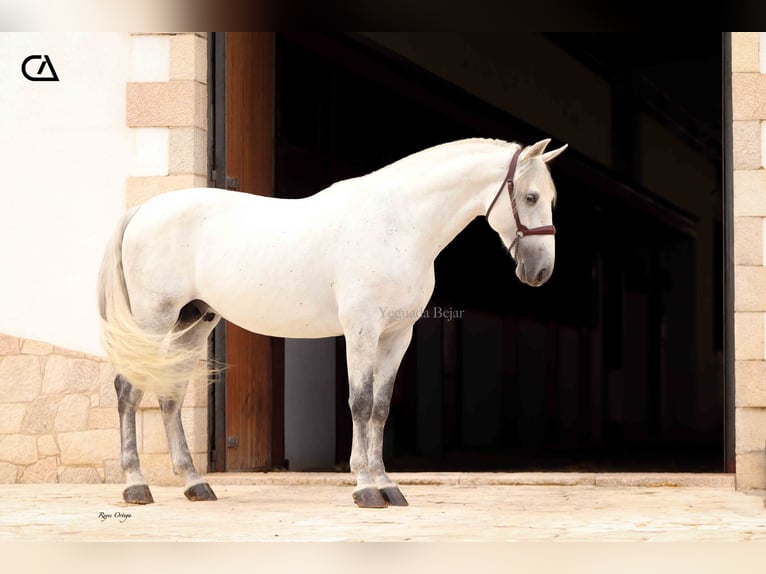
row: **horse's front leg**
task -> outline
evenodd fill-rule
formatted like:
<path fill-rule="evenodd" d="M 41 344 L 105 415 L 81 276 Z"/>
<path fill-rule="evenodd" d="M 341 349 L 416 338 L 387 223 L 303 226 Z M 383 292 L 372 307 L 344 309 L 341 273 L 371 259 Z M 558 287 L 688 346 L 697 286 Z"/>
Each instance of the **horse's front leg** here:
<path fill-rule="evenodd" d="M 388 504 L 378 489 L 371 474 L 368 457 L 369 437 L 369 424 L 372 418 L 373 404 L 373 392 L 374 362 L 378 336 L 369 332 L 367 327 L 349 330 L 346 335 L 347 347 L 347 359 L 349 379 L 349 402 L 352 418 L 353 429 L 350 468 L 356 479 L 357 484 L 353 492 L 353 499 L 357 506 L 364 508 L 385 508 Z"/>
<path fill-rule="evenodd" d="M 125 502 L 133 504 L 149 504 L 154 502 L 150 489 L 142 474 L 137 450 L 136 425 L 135 417 L 137 408 L 143 396 L 143 391 L 135 387 L 119 373 L 115 378 L 114 384 L 118 399 L 118 410 L 120 422 L 121 452 L 121 466 L 126 478 L 126 487 L 123 492 Z"/>
<path fill-rule="evenodd" d="M 181 406 L 183 402 L 183 395 L 177 399 L 160 398 L 159 402 L 161 414 L 167 437 L 174 474 L 181 476 L 185 482 L 185 496 L 191 501 L 200 501 L 217 500 L 217 497 L 209 485 L 196 471 L 187 443 L 181 420 Z"/>
<path fill-rule="evenodd" d="M 383 451 L 384 429 L 389 413 L 392 395 L 397 372 L 404 354 L 410 343 L 412 335 L 412 326 L 402 331 L 382 337 L 379 342 L 376 357 L 373 388 L 373 405 L 372 414 L 369 424 L 369 438 L 368 461 L 371 475 L 384 499 L 392 506 L 407 506 L 408 502 L 398 487 L 386 474 L 383 458 Z"/>

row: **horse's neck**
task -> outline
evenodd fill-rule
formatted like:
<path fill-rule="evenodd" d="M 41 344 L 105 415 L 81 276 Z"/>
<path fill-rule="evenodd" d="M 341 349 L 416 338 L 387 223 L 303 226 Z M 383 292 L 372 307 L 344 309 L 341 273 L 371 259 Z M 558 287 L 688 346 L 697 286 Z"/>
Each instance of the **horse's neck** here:
<path fill-rule="evenodd" d="M 415 240 L 428 255 L 434 259 L 475 217 L 485 214 L 491 201 L 505 177 L 513 151 L 510 147 L 487 145 L 477 149 L 467 146 L 465 150 L 435 158 L 427 168 L 414 177 L 410 185 L 404 185 L 400 187 L 405 204 L 402 214 L 406 230 L 415 230 Z"/>

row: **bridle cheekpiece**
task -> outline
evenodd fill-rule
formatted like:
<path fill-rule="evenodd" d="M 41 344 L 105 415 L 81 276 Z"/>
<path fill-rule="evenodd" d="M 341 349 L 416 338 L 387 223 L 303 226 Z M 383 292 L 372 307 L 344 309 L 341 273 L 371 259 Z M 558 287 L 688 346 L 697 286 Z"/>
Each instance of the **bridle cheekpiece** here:
<path fill-rule="evenodd" d="M 516 168 L 522 148 L 519 148 L 514 154 L 512 159 L 506 176 L 488 209 L 485 217 L 488 218 L 495 204 L 502 193 L 503 189 L 507 186 L 509 196 L 516 227 L 516 234 L 514 239 L 508 249 L 509 254 L 523 237 L 534 235 L 555 235 L 556 229 L 554 225 L 546 225 L 533 228 L 528 228 L 520 222 L 517 206 L 514 193 L 514 184 L 513 179 L 515 175 Z"/>

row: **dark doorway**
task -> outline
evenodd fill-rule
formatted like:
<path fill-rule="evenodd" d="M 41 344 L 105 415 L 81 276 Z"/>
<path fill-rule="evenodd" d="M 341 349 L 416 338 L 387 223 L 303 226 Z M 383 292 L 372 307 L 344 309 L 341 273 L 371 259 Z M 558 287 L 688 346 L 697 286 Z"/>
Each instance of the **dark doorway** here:
<path fill-rule="evenodd" d="M 574 146 L 551 166 L 560 196 L 554 217 L 558 228 L 556 269 L 550 282 L 536 290 L 518 283 L 512 263 L 483 219 L 475 220 L 436 260 L 437 281 L 428 318 L 421 319 L 399 373 L 387 429 L 386 458 L 389 470 L 644 470 L 719 471 L 723 469 L 722 299 L 721 148 L 721 35 L 702 35 L 694 41 L 653 36 L 649 51 L 640 37 L 580 34 L 536 36 L 534 41 L 589 70 L 609 88 L 610 161 L 595 159 Z M 338 180 L 360 175 L 428 146 L 463 137 L 496 137 L 529 143 L 550 135 L 526 118 L 507 112 L 417 65 L 390 47 L 397 38 L 364 38 L 341 35 L 287 33 L 276 36 L 276 97 L 275 196 L 306 197 Z M 350 435 L 343 339 L 337 339 L 336 464 L 348 460 Z M 679 192 L 675 172 L 656 173 L 655 168 L 688 156 L 707 168 L 703 175 Z M 541 64 L 526 67 L 526 75 L 545 74 Z"/>

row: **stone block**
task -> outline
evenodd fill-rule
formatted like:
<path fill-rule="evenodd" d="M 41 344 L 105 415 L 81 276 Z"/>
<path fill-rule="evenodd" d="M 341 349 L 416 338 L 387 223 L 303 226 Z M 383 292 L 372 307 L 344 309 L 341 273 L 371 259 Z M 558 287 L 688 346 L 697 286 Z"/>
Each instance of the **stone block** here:
<path fill-rule="evenodd" d="M 762 451 L 736 455 L 736 486 L 737 490 L 762 490 L 766 489 L 766 451 Z"/>
<path fill-rule="evenodd" d="M 88 466 L 81 467 L 75 466 L 69 466 L 63 468 L 58 475 L 58 483 L 83 483 L 94 484 L 103 482 L 97 471 L 94 467 Z"/>
<path fill-rule="evenodd" d="M 22 422 L 27 410 L 27 404 L 9 403 L 11 404 L 0 404 L 0 434 L 12 434 L 19 433 L 21 430 Z"/>
<path fill-rule="evenodd" d="M 95 385 L 94 379 L 98 379 L 99 365 L 91 360 L 54 354 L 45 361 L 45 372 L 43 376 L 43 393 L 53 395 L 84 392 Z"/>
<path fill-rule="evenodd" d="M 7 355 L 16 355 L 20 353 L 20 340 L 16 337 L 8 335 L 0 334 L 0 357 Z"/>
<path fill-rule="evenodd" d="M 29 402 L 39 395 L 41 389 L 42 379 L 41 359 L 37 356 L 29 355 L 13 355 L 0 358 L 0 403 L 12 403 Z"/>
<path fill-rule="evenodd" d="M 208 472 L 208 452 L 202 453 L 192 453 L 192 458 L 195 468 L 199 474 L 204 474 Z"/>
<path fill-rule="evenodd" d="M 39 355 L 50 355 L 53 351 L 54 346 L 51 344 L 39 341 L 29 340 L 23 340 L 21 351 L 22 354 Z"/>
<path fill-rule="evenodd" d="M 747 216 L 762 217 L 766 216 L 766 193 L 763 192 L 766 188 L 766 170 L 734 170 L 733 208 L 735 217 Z"/>
<path fill-rule="evenodd" d="M 152 393 L 145 393 L 139 405 L 139 409 L 142 411 L 148 409 L 157 409 L 159 405 L 157 397 Z"/>
<path fill-rule="evenodd" d="M 46 456 L 54 456 L 59 454 L 59 449 L 55 439 L 54 435 L 42 435 L 37 438 L 37 445 L 39 456 L 43 457 Z"/>
<path fill-rule="evenodd" d="M 758 168 L 766 167 L 766 121 L 760 121 L 760 132 L 761 132 L 759 141 L 760 155 L 760 160 Z M 753 169 L 755 168 L 746 167 L 745 169 Z"/>
<path fill-rule="evenodd" d="M 207 83 L 208 64 L 207 59 L 207 40 L 195 34 L 179 34 L 170 38 L 170 80 L 195 80 L 203 84 Z"/>
<path fill-rule="evenodd" d="M 100 379 L 100 363 L 91 359 L 79 358 L 72 359 L 70 381 L 66 392 L 73 393 L 88 393 L 97 391 Z"/>
<path fill-rule="evenodd" d="M 766 99 L 763 95 L 766 91 L 766 74 L 754 73 L 732 73 L 732 112 L 733 120 L 759 120 L 766 119 Z"/>
<path fill-rule="evenodd" d="M 20 483 L 53 483 L 57 482 L 57 463 L 55 457 L 47 457 L 25 468 L 19 480 Z"/>
<path fill-rule="evenodd" d="M 735 427 L 736 445 L 735 450 L 736 454 L 743 454 L 753 452 L 766 452 L 766 408 L 737 407 L 735 414 Z"/>
<path fill-rule="evenodd" d="M 38 454 L 35 437 L 30 435 L 17 434 L 13 435 L 4 435 L 0 436 L 0 461 L 12 463 L 18 465 L 26 465 L 35 463 L 38 459 Z"/>
<path fill-rule="evenodd" d="M 764 219 L 760 217 L 736 217 L 734 224 L 734 261 L 736 265 L 740 265 L 759 266 L 763 264 L 763 238 Z"/>
<path fill-rule="evenodd" d="M 199 128 L 189 127 L 170 128 L 169 151 L 169 173 L 174 174 L 185 174 L 189 173 L 207 177 L 207 132 Z"/>
<path fill-rule="evenodd" d="M 99 393 L 98 404 L 101 407 L 112 407 L 117 408 L 118 404 L 117 396 L 114 386 L 115 372 L 113 367 L 107 363 L 102 363 L 100 366 L 99 379 L 99 384 L 98 395 Z"/>
<path fill-rule="evenodd" d="M 737 312 L 734 319 L 735 327 L 735 360 L 755 360 L 762 361 L 764 358 L 764 313 L 760 312 Z"/>
<path fill-rule="evenodd" d="M 88 358 L 87 354 L 82 352 L 76 351 L 62 347 L 54 346 L 53 353 L 55 355 L 72 358 Z"/>
<path fill-rule="evenodd" d="M 736 397 L 735 402 L 737 407 L 766 407 L 766 361 L 758 360 L 737 360 L 735 363 Z"/>
<path fill-rule="evenodd" d="M 168 444 L 159 409 L 145 409 L 141 411 L 143 415 L 142 432 L 142 448 L 141 453 L 152 453 L 156 454 L 169 452 Z"/>
<path fill-rule="evenodd" d="M 143 443 L 143 439 L 144 433 L 143 429 L 144 425 L 143 421 L 144 415 L 144 411 L 139 409 L 136 413 L 136 443 L 140 453 Z"/>
<path fill-rule="evenodd" d="M 749 121 L 737 121 L 733 122 L 733 145 L 734 169 L 745 170 L 759 169 L 761 166 L 761 131 L 760 122 L 756 120 Z"/>
<path fill-rule="evenodd" d="M 733 32 L 731 36 L 731 50 L 732 72 L 759 72 L 760 67 L 759 62 L 759 32 Z"/>
<path fill-rule="evenodd" d="M 104 462 L 104 482 L 109 483 L 123 483 L 125 479 L 119 460 L 115 459 L 116 460 L 108 460 Z"/>
<path fill-rule="evenodd" d="M 181 417 L 189 449 L 191 453 L 206 453 L 208 448 L 207 410 L 206 408 L 192 407 L 182 407 Z"/>
<path fill-rule="evenodd" d="M 127 123 L 129 127 L 174 127 L 193 126 L 207 130 L 207 86 L 192 80 L 174 80 L 166 82 L 143 82 L 127 84 Z"/>
<path fill-rule="evenodd" d="M 119 428 L 119 416 L 117 408 L 91 408 L 88 415 L 88 428 L 93 429 L 100 429 Z"/>
<path fill-rule="evenodd" d="M 203 376 L 195 377 L 188 385 L 183 405 L 185 407 L 203 407 L 207 408 L 208 402 L 208 391 L 209 385 L 207 377 Z"/>
<path fill-rule="evenodd" d="M 735 311 L 756 311 L 761 312 L 766 311 L 766 290 L 764 287 L 766 284 L 766 267 L 746 266 L 739 266 L 735 266 L 734 279 L 735 286 L 734 301 Z"/>
<path fill-rule="evenodd" d="M 22 422 L 22 432 L 35 435 L 51 433 L 54 429 L 54 422 L 57 411 L 57 397 L 47 396 L 42 396 L 29 403 L 26 414 Z"/>
<path fill-rule="evenodd" d="M 55 427 L 56 432 L 78 431 L 87 429 L 90 407 L 90 400 L 88 396 L 80 394 L 70 394 L 61 398 L 55 420 Z"/>
<path fill-rule="evenodd" d="M 71 366 L 71 359 L 67 357 L 58 355 L 52 355 L 46 359 L 42 385 L 42 392 L 46 394 L 61 394 L 67 391 Z"/>
<path fill-rule="evenodd" d="M 0 484 L 13 484 L 17 482 L 18 470 L 19 467 L 13 464 L 5 462 L 0 462 Z"/>
<path fill-rule="evenodd" d="M 118 429 L 98 429 L 92 430 L 60 433 L 57 435 L 60 452 L 60 460 L 63 465 L 101 465 L 105 460 L 119 457 L 120 449 L 120 438 Z"/>
<path fill-rule="evenodd" d="M 168 454 L 150 453 L 144 453 L 139 456 L 142 472 L 146 480 L 151 484 L 162 485 L 183 486 L 183 480 L 179 477 L 173 474 L 171 461 Z"/>

